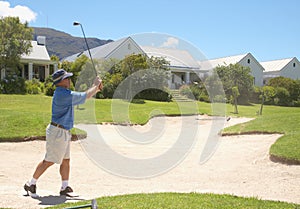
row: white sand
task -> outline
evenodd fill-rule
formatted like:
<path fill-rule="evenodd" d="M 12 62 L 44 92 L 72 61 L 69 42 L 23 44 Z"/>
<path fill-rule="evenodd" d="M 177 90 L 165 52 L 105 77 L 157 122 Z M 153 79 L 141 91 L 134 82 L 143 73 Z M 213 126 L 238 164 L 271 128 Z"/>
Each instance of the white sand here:
<path fill-rule="evenodd" d="M 270 146 L 281 136 L 276 134 L 274 135 L 250 135 L 222 137 L 213 156 L 203 164 L 199 164 L 200 154 L 204 144 L 198 141 L 193 149 L 181 163 L 169 172 L 150 178 L 137 180 L 128 178 L 123 178 L 109 173 L 100 168 L 88 158 L 79 142 L 72 142 L 71 159 L 71 170 L 70 183 L 76 193 L 80 194 L 81 199 L 91 199 L 102 196 L 136 193 L 169 192 L 189 192 L 231 194 L 240 196 L 255 197 L 262 199 L 275 200 L 300 203 L 300 166 L 286 165 L 270 161 L 268 154 Z M 43 159 L 45 148 L 45 141 L 32 141 L 19 143 L 1 143 L 0 153 L 1 157 L 0 180 L 0 207 L 23 208 L 40 208 L 65 202 L 74 201 L 58 196 L 60 185 L 59 166 L 55 165 L 49 168 L 39 180 L 37 186 L 37 191 L 40 198 L 24 197 L 23 184 L 30 179 L 38 162 Z M 167 143 L 172 143 L 172 134 L 163 134 L 160 138 L 168 138 L 162 147 L 158 139 L 150 145 L 153 152 L 149 152 L 148 148 L 129 146 L 128 142 L 116 138 L 119 134 L 113 125 L 98 125 L 99 130 L 107 138 L 113 139 L 107 142 L 113 149 L 125 156 L 135 158 L 147 158 L 165 151 Z M 205 117 L 198 121 L 201 130 L 197 133 L 200 139 L 209 132 L 211 121 L 209 117 Z M 165 124 L 175 130 L 181 129 L 178 117 L 165 119 Z M 233 118 L 225 124 L 228 126 L 247 121 L 247 118 Z M 143 127 L 130 127 L 145 132 L 151 127 L 151 123 Z M 113 165 L 114 159 L 110 159 Z M 87 128 L 92 126 L 81 126 Z"/>

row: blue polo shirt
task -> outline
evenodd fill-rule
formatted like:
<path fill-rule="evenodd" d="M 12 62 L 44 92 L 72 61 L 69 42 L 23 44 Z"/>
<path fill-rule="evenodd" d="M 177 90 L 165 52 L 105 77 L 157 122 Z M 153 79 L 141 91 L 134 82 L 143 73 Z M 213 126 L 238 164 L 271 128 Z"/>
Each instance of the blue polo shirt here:
<path fill-rule="evenodd" d="M 56 89 L 53 96 L 52 103 L 52 122 L 62 125 L 65 129 L 69 130 L 73 128 L 74 118 L 74 106 L 77 105 L 85 103 L 87 94 L 85 93 L 87 92 L 77 92 L 61 87 L 56 87 Z"/>

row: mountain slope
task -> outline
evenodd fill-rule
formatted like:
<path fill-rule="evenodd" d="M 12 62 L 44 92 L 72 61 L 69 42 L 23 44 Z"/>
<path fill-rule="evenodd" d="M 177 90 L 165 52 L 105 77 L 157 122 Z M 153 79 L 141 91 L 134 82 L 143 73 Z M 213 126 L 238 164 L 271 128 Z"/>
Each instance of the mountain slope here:
<path fill-rule="evenodd" d="M 46 38 L 46 47 L 48 51 L 49 55 L 49 56 L 54 55 L 58 56 L 61 60 L 63 58 L 82 51 L 87 50 L 87 49 L 84 38 L 78 37 L 74 37 L 64 32 L 49 28 L 33 27 L 34 32 L 33 34 L 33 38 L 35 41 L 37 36 L 45 36 Z M 110 42 L 113 40 L 103 40 L 96 38 L 87 38 L 87 41 L 90 49 Z"/>

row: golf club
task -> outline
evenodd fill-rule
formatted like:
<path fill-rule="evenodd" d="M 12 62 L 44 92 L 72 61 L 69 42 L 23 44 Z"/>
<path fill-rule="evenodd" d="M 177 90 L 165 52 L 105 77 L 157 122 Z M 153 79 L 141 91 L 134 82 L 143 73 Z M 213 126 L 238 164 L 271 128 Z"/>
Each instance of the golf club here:
<path fill-rule="evenodd" d="M 97 76 L 98 76 L 97 73 L 94 62 L 93 63 L 93 59 L 91 55 L 90 48 L 89 48 L 87 40 L 84 32 L 82 24 L 80 22 L 74 21 L 73 24 L 73 26 L 77 26 L 80 25 L 81 27 L 81 28 L 84 38 L 88 51 L 90 57 L 94 70 L 94 71 L 96 75 Z"/>

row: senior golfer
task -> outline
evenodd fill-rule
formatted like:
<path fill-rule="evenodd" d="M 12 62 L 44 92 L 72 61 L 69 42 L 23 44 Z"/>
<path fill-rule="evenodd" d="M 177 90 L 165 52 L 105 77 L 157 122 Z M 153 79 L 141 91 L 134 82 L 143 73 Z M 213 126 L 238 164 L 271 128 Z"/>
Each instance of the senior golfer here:
<path fill-rule="evenodd" d="M 27 182 L 24 186 L 25 191 L 30 193 L 36 196 L 36 183 L 40 176 L 51 166 L 55 163 L 60 164 L 60 172 L 62 183 L 60 191 L 60 195 L 67 195 L 73 192 L 72 188 L 69 186 L 70 160 L 70 148 L 71 134 L 69 130 L 73 128 L 74 118 L 74 106 L 85 103 L 86 100 L 92 97 L 103 88 L 102 82 L 99 77 L 95 78 L 93 86 L 85 92 L 70 91 L 70 77 L 74 74 L 69 73 L 62 69 L 60 69 L 53 74 L 52 73 L 53 85 L 56 85 L 56 89 L 53 96 L 52 103 L 52 116 L 51 123 L 47 126 L 46 133 L 46 151 L 45 158 L 38 164 L 31 180 Z"/>

